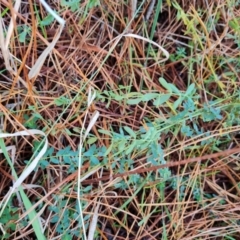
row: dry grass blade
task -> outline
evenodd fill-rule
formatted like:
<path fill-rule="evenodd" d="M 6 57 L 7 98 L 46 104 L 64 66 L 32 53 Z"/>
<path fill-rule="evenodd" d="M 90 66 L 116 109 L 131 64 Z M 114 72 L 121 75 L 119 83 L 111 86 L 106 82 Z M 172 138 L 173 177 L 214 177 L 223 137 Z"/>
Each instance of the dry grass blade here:
<path fill-rule="evenodd" d="M 0 138 L 4 138 L 22 136 L 37 135 L 41 135 L 45 138 L 44 140 L 44 144 L 42 148 L 39 152 L 34 158 L 31 162 L 17 179 L 15 179 L 15 181 L 9 192 L 5 195 L 5 198 L 1 201 L 0 206 L 4 203 L 3 210 L 6 205 L 8 201 L 8 200 L 11 196 L 11 194 L 17 190 L 17 189 L 23 182 L 32 172 L 36 167 L 39 161 L 45 153 L 47 149 L 48 145 L 48 141 L 46 137 L 46 134 L 39 130 L 29 130 L 25 131 L 21 131 L 16 133 L 8 134 L 10 133 L 0 133 Z"/>
<path fill-rule="evenodd" d="M 87 240 L 94 240 L 94 236 L 96 229 L 98 221 L 98 213 L 100 205 L 100 202 L 98 202 L 96 206 L 94 208 L 94 212 L 92 218 L 91 223 L 89 227 L 89 231 Z"/>
<path fill-rule="evenodd" d="M 166 1 L 112 1 L 100 0 L 80 1 L 76 0 L 46 1 L 41 0 L 19 1 L 1 0 L 0 5 L 0 113 L 2 134 L 0 138 L 0 196 L 1 210 L 0 227 L 5 239 L 59 239 L 110 240 L 117 239 L 166 240 L 192 239 L 239 240 L 240 198 L 240 172 L 239 153 L 240 141 L 239 72 L 240 53 L 239 6 L 238 1 L 190 0 Z M 26 159 L 33 159 L 26 164 Z M 37 160 L 32 157 L 33 152 Z"/>
<path fill-rule="evenodd" d="M 17 0 L 15 3 L 14 7 L 15 8 L 11 9 L 13 14 L 11 18 L 11 23 L 10 21 L 9 27 L 7 31 L 6 38 L 4 38 L 6 27 L 5 28 L 4 23 L 1 14 L 1 10 L 0 13 L 0 47 L 5 64 L 6 68 L 9 72 L 15 76 L 17 76 L 18 80 L 27 88 L 27 84 L 22 78 L 18 76 L 17 71 L 17 67 L 14 61 L 14 57 L 10 54 L 9 47 L 9 45 L 10 39 L 13 34 L 14 27 L 17 15 L 17 13 L 21 3 L 21 0 Z"/>
<path fill-rule="evenodd" d="M 86 232 L 83 217 L 81 199 L 80 201 L 81 196 L 80 191 L 81 187 L 81 183 L 82 179 L 81 176 L 82 158 L 82 150 L 84 142 L 90 131 L 93 127 L 97 120 L 99 116 L 99 112 L 97 111 L 94 112 L 92 117 L 87 128 L 85 133 L 83 135 L 83 132 L 87 116 L 88 116 L 88 109 L 87 109 L 84 119 L 83 124 L 80 135 L 79 153 L 78 166 L 78 189 L 77 193 L 78 199 L 78 203 L 80 211 L 80 215 L 83 228 L 83 236 L 85 240 L 87 240 Z M 90 86 L 88 93 L 87 104 L 88 108 L 93 104 L 93 102 L 96 96 L 96 94 L 94 90 L 92 92 L 92 88 Z"/>
<path fill-rule="evenodd" d="M 53 40 L 48 46 L 42 53 L 39 57 L 34 65 L 31 69 L 28 75 L 29 79 L 31 79 L 37 76 L 39 73 L 46 58 L 53 49 L 60 37 L 65 24 L 65 21 L 54 12 L 50 7 L 44 0 L 40 0 L 40 1 L 49 13 L 59 22 L 60 26 L 58 30 L 56 35 Z"/>
<path fill-rule="evenodd" d="M 165 58 L 150 66 L 151 67 L 157 64 L 167 61 L 169 59 L 169 55 L 168 51 L 167 51 L 162 47 L 158 44 L 151 40 L 135 34 L 130 33 L 126 34 L 125 34 L 122 36 L 129 37 L 140 39 L 149 43 L 151 43 L 151 44 L 156 46 L 164 53 L 165 57 Z"/>

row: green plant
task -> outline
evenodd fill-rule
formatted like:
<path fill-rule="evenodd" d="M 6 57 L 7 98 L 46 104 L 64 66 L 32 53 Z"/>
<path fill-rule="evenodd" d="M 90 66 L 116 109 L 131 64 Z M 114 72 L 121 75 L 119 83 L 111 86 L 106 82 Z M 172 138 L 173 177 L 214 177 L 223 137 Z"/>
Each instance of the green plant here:
<path fill-rule="evenodd" d="M 67 1 L 65 0 L 61 0 L 61 6 L 64 7 L 70 8 L 72 12 L 76 12 L 74 11 L 78 10 L 80 4 L 80 0 L 71 0 Z"/>
<path fill-rule="evenodd" d="M 80 220 L 79 219 L 79 210 L 77 202 L 69 203 L 73 201 L 72 200 L 64 198 L 58 195 L 54 195 L 53 197 L 56 201 L 56 205 L 52 206 L 49 206 L 49 211 L 51 211 L 52 215 L 50 221 L 54 226 L 56 233 L 60 235 L 64 238 L 67 239 L 71 239 L 74 237 L 78 237 L 83 234 L 82 233 L 82 224 Z M 90 216 L 86 215 L 84 218 L 85 223 L 87 227 Z M 75 225 L 75 226 L 72 230 L 70 227 L 71 225 Z M 72 206 L 71 208 L 66 207 L 69 205 L 73 205 Z M 83 205 L 83 209 L 85 209 L 84 203 Z"/>
<path fill-rule="evenodd" d="M 23 43 L 27 43 L 29 41 L 29 37 L 31 33 L 31 28 L 27 25 L 21 25 L 23 26 L 18 26 L 18 34 L 19 34 L 18 36 L 19 42 Z"/>
<path fill-rule="evenodd" d="M 4 153 L 1 160 L 1 167 L 8 174 L 1 174 L 3 179 L 1 189 L 8 189 L 11 184 L 9 165 L 15 179 L 31 161 L 27 156 L 33 152 L 34 158 L 46 148 L 45 152 L 20 189 L 22 199 L 14 193 L 4 207 L 0 221 L 6 239 L 18 235 L 42 239 L 46 236 L 52 239 L 95 239 L 100 238 L 153 239 L 207 239 L 211 238 L 238 239 L 239 218 L 238 207 L 240 193 L 238 175 L 238 154 L 233 152 L 239 146 L 240 106 L 239 74 L 240 60 L 237 50 L 239 46 L 239 21 L 237 1 L 195 1 L 190 5 L 185 1 L 116 1 L 94 0 L 82 2 L 78 0 L 62 0 L 58 3 L 49 1 L 54 13 L 66 18 L 67 24 L 57 42 L 52 41 L 52 30 L 59 36 L 61 32 L 55 31 L 57 24 L 63 29 L 64 22 L 43 10 L 41 1 L 28 4 L 7 8 L 1 3 L 0 46 L 6 65 L 0 69 L 1 85 L 0 123 L 4 133 L 26 128 L 27 133 L 40 128 L 47 136 L 49 143 L 48 147 L 33 135 L 22 139 L 15 135 L 0 144 Z M 43 36 L 47 44 L 49 60 L 45 56 L 41 63 L 42 68 L 37 69 L 32 66 L 43 47 Z M 16 145 L 16 158 L 13 164 L 7 151 L 12 144 Z M 44 231 L 34 221 L 39 214 Z M 31 36 L 33 41 L 31 49 L 20 43 L 28 43 Z M 97 91 L 97 98 L 93 92 L 87 93 L 89 85 Z M 12 33 L 10 21 L 17 16 Z M 168 62 L 160 62 L 163 52 Z M 158 44 L 163 44 L 165 51 L 157 49 Z M 36 70 L 35 74 L 28 74 L 28 68 Z M 9 71 L 8 59 L 14 71 Z M 23 206 L 15 208 L 22 200 Z M 24 25 L 16 26 L 19 22 Z"/>
<path fill-rule="evenodd" d="M 187 56 L 186 49 L 185 47 L 177 47 L 175 52 L 174 53 L 170 55 L 170 60 L 173 61 L 177 61 L 181 59 L 186 57 Z"/>
<path fill-rule="evenodd" d="M 17 226 L 17 223 L 16 223 L 19 217 L 18 210 L 18 208 L 13 206 L 13 196 L 12 196 L 2 214 L 2 215 L 0 219 L 0 223 L 3 228 L 4 226 L 5 232 L 5 233 L 1 239 L 9 239 L 10 235 L 10 233 L 15 231 Z"/>

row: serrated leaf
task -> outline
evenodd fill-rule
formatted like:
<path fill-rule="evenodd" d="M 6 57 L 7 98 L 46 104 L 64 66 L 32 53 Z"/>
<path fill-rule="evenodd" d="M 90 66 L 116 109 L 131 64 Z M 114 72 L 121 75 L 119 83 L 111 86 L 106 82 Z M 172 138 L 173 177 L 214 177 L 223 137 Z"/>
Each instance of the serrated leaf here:
<path fill-rule="evenodd" d="M 147 160 L 148 162 L 152 163 L 153 166 L 155 166 L 159 164 L 154 158 L 152 155 L 148 157 Z"/>
<path fill-rule="evenodd" d="M 132 129 L 127 126 L 125 126 L 123 127 L 126 132 L 130 134 L 129 135 L 133 137 L 134 138 L 136 138 L 136 134 L 135 133 Z"/>
<path fill-rule="evenodd" d="M 171 94 L 164 94 L 162 95 L 157 95 L 159 96 L 155 99 L 153 103 L 155 107 L 156 106 L 157 107 L 163 104 L 167 101 L 168 101 L 171 96 Z"/>
<path fill-rule="evenodd" d="M 190 98 L 188 96 L 188 98 L 183 104 L 184 109 L 188 111 L 194 111 L 195 110 L 195 106 L 194 101 Z"/>
<path fill-rule="evenodd" d="M 193 132 L 191 128 L 188 126 L 184 124 L 181 128 L 181 132 L 186 136 L 188 137 L 192 137 L 193 136 Z"/>

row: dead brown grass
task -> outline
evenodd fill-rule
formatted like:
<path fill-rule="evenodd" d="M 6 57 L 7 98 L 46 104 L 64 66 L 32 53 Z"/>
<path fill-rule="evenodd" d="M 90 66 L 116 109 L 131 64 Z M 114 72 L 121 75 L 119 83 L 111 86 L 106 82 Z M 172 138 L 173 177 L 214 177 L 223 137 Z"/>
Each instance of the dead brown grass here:
<path fill-rule="evenodd" d="M 223 69 L 219 63 L 224 59 L 239 57 L 239 49 L 234 41 L 226 36 L 234 32 L 229 26 L 229 22 L 233 17 L 229 12 L 239 16 L 238 8 L 228 9 L 228 1 L 194 1 L 178 0 L 179 5 L 194 21 L 198 21 L 196 28 L 196 38 L 204 36 L 206 40 L 203 45 L 184 32 L 188 30 L 182 21 L 177 19 L 177 10 L 164 2 L 153 40 L 165 48 L 169 53 L 175 54 L 177 47 L 188 46 L 192 40 L 192 51 L 183 59 L 152 66 L 153 60 L 146 61 L 148 44 L 138 39 L 122 38 L 118 45 L 110 53 L 111 41 L 124 31 L 140 34 L 150 33 L 151 27 L 154 20 L 154 10 L 145 25 L 143 20 L 150 3 L 144 3 L 137 17 L 128 25 L 132 17 L 131 4 L 123 1 L 101 1 L 101 5 L 90 10 L 85 20 L 80 24 L 80 12 L 73 12 L 60 6 L 59 1 L 51 1 L 51 7 L 60 11 L 60 16 L 66 20 L 66 25 L 54 49 L 45 62 L 38 76 L 33 79 L 28 79 L 28 72 L 56 33 L 56 24 L 45 27 L 46 39 L 41 28 L 37 27 L 37 20 L 34 8 L 35 4 L 42 19 L 47 13 L 38 1 L 29 0 L 21 3 L 14 26 L 14 30 L 8 48 L 17 67 L 15 75 L 7 71 L 1 53 L 0 56 L 0 86 L 1 96 L 0 107 L 3 118 L 2 130 L 11 133 L 25 129 L 26 116 L 32 115 L 29 106 L 34 106 L 34 111 L 43 117 L 37 121 L 38 129 L 43 129 L 48 135 L 49 144 L 57 151 L 68 146 L 76 150 L 79 143 L 78 133 L 69 137 L 69 131 L 73 133 L 75 128 L 81 129 L 86 110 L 86 85 L 103 92 L 110 91 L 117 93 L 120 85 L 131 88 L 131 92 L 167 92 L 159 83 L 158 79 L 162 76 L 182 91 L 186 91 L 188 84 L 194 82 L 199 90 L 199 107 L 213 99 L 226 97 L 222 104 L 228 104 L 230 97 L 239 87 L 239 72 L 234 63 L 227 62 L 228 69 Z M 174 191 L 169 185 L 165 188 L 163 196 L 160 181 L 148 181 L 141 187 L 128 186 L 125 190 L 114 189 L 114 185 L 122 179 L 127 182 L 128 176 L 134 172 L 148 179 L 149 173 L 157 168 L 145 168 L 146 155 L 131 157 L 136 160 L 135 169 L 126 169 L 126 173 L 115 176 L 111 169 L 96 173 L 84 182 L 83 186 L 93 184 L 92 192 L 83 196 L 87 205 L 85 215 L 93 216 L 95 207 L 99 204 L 97 231 L 99 235 L 97 239 L 140 239 L 145 240 L 154 239 L 182 240 L 199 239 L 239 239 L 240 194 L 239 183 L 239 156 L 234 148 L 239 149 L 239 139 L 235 133 L 239 131 L 239 126 L 223 128 L 225 117 L 220 121 L 214 121 L 209 123 L 199 122 L 199 126 L 206 132 L 211 132 L 210 137 L 220 141 L 224 133 L 231 133 L 232 139 L 217 149 L 213 149 L 212 145 L 198 146 L 204 138 L 189 139 L 183 136 L 180 131 L 163 134 L 159 142 L 165 146 L 167 165 L 178 178 L 189 177 L 185 182 L 185 190 L 182 202 L 180 195 L 182 182 Z M 142 126 L 146 126 L 146 119 L 167 119 L 171 110 L 167 105 L 160 109 L 164 115 L 159 115 L 159 110 L 147 103 L 134 106 L 111 100 L 108 108 L 106 102 L 97 101 L 91 107 L 91 111 L 98 110 L 101 116 L 91 132 L 98 138 L 97 145 L 110 147 L 111 142 L 108 136 L 99 133 L 97 129 L 118 130 L 120 126 L 128 126 L 137 131 Z M 73 203 L 77 196 L 75 189 L 78 172 L 68 173 L 65 165 L 51 165 L 45 170 L 40 170 L 32 174 L 25 183 L 42 185 L 46 190 L 46 195 L 41 188 L 26 190 L 35 207 L 40 205 L 55 206 L 54 194 L 66 199 L 66 208 L 71 209 L 75 207 Z M 32 155 L 31 149 L 33 138 L 27 137 L 23 139 L 8 139 L 4 142 L 7 146 L 14 143 L 17 147 L 15 167 L 20 175 L 25 165 L 24 161 Z M 13 178 L 5 159 L 1 157 L 0 166 L 0 200 L 5 195 L 12 183 Z M 42 214 L 48 239 L 61 239 L 56 230 L 56 225 L 49 223 L 49 210 L 45 209 Z M 35 239 L 32 228 L 28 227 L 11 232 L 11 239 Z M 4 25 L 8 26 L 14 10 L 11 1 L 1 0 L 1 12 L 9 8 L 3 19 Z M 16 27 L 21 25 L 27 25 L 32 29 L 28 42 L 20 43 Z M 199 202 L 193 199 L 193 187 L 197 185 L 202 194 L 212 194 L 210 198 Z M 215 29 L 209 32 L 206 25 L 207 19 L 218 14 L 220 19 Z M 64 107 L 55 105 L 55 100 L 62 96 L 68 98 L 71 103 L 60 118 Z M 15 198 L 14 202 L 19 209 L 19 225 L 26 213 Z M 220 76 L 220 81 L 207 81 L 213 73 Z M 202 55 L 201 63 L 194 63 L 191 68 L 187 64 Z M 88 161 L 82 168 L 83 175 L 91 167 Z M 233 72 L 237 80 L 229 79 L 225 72 Z M 71 221 L 68 229 L 74 229 L 77 221 Z M 198 13 L 201 8 L 203 12 L 202 17 Z M 109 163 L 113 156 L 109 153 Z M 77 95 L 77 101 L 71 101 Z M 233 238 L 223 238 L 227 235 Z"/>

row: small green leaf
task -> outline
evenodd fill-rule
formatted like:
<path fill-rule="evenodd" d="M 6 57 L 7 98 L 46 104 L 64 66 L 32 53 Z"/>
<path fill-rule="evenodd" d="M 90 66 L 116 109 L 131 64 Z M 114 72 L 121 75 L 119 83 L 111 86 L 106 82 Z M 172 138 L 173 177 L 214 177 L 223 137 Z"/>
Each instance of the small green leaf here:
<path fill-rule="evenodd" d="M 118 146 L 118 150 L 121 152 L 125 152 L 126 147 L 126 143 L 128 143 L 124 140 L 123 140 L 119 142 Z"/>
<path fill-rule="evenodd" d="M 88 8 L 90 9 L 99 5 L 99 3 L 100 5 L 99 0 L 89 0 L 88 3 Z"/>
<path fill-rule="evenodd" d="M 28 32 L 24 31 L 20 33 L 19 36 L 19 42 L 24 43 L 25 43 L 26 39 L 27 33 Z"/>
<path fill-rule="evenodd" d="M 127 126 L 125 126 L 123 127 L 125 131 L 129 133 L 129 135 L 133 137 L 135 139 L 136 138 L 136 134 L 135 133 L 132 129 Z"/>
<path fill-rule="evenodd" d="M 99 129 L 98 132 L 109 136 L 112 137 L 112 135 L 110 131 L 103 129 Z"/>
<path fill-rule="evenodd" d="M 169 86 L 169 82 L 168 84 L 165 79 L 161 77 L 159 79 L 160 84 L 167 90 L 170 92 L 168 93 L 172 93 L 172 90 L 170 84 Z"/>
<path fill-rule="evenodd" d="M 27 42 L 26 41 L 27 34 L 29 34 L 31 30 L 30 27 L 29 28 L 26 24 L 25 26 L 24 24 L 22 32 L 19 34 L 19 42 L 23 43 Z"/>
<path fill-rule="evenodd" d="M 97 148 L 95 144 L 91 145 L 91 147 L 87 150 L 89 151 L 87 151 L 82 155 L 85 156 L 93 156 L 96 152 Z"/>
<path fill-rule="evenodd" d="M 58 159 L 53 157 L 50 159 L 51 164 L 52 163 L 55 164 L 59 164 L 60 163 Z"/>
<path fill-rule="evenodd" d="M 112 143 L 104 154 L 105 157 L 108 156 L 108 155 L 111 151 L 113 147 L 113 145 Z"/>
<path fill-rule="evenodd" d="M 158 96 L 160 94 L 154 93 L 145 93 L 147 94 L 143 94 L 141 98 L 141 100 L 145 102 L 148 101 L 152 100 Z"/>
<path fill-rule="evenodd" d="M 42 169 L 44 169 L 48 166 L 49 166 L 50 163 L 46 160 L 41 159 L 39 163 L 39 165 L 40 165 Z"/>
<path fill-rule="evenodd" d="M 87 144 L 91 144 L 90 145 L 96 142 L 98 139 L 97 137 L 92 137 L 87 140 Z"/>
<path fill-rule="evenodd" d="M 137 98 L 135 99 L 129 99 L 127 100 L 127 104 L 132 105 L 136 105 L 140 103 L 141 102 L 141 98 Z"/>
<path fill-rule="evenodd" d="M 170 84 L 169 82 L 169 87 L 171 88 L 172 92 L 177 93 L 175 94 L 181 95 L 181 93 L 179 89 L 177 89 L 177 88 L 174 84 Z"/>
<path fill-rule="evenodd" d="M 187 99 L 183 104 L 184 109 L 188 111 L 192 111 L 192 113 L 195 109 L 195 106 L 194 101 L 190 98 L 188 97 Z"/>
<path fill-rule="evenodd" d="M 185 94 L 186 96 L 190 96 L 194 94 L 196 90 L 195 88 L 195 84 L 193 82 L 188 88 Z"/>
<path fill-rule="evenodd" d="M 168 93 L 172 93 L 173 92 L 180 95 L 181 93 L 177 88 L 175 85 L 168 83 L 167 83 L 165 79 L 160 77 L 159 80 L 160 84 L 170 92 Z"/>
<path fill-rule="evenodd" d="M 184 135 L 188 137 L 192 137 L 193 135 L 193 130 L 188 126 L 184 124 L 181 128 L 181 131 Z"/>
<path fill-rule="evenodd" d="M 183 97 L 180 97 L 174 102 L 173 107 L 175 111 L 180 104 L 181 104 L 183 99 L 181 98 Z"/>
<path fill-rule="evenodd" d="M 167 101 L 168 101 L 171 96 L 171 94 L 161 94 L 163 95 L 158 95 L 158 97 L 154 100 L 153 104 L 155 104 L 153 105 L 157 107 L 163 104 Z"/>
<path fill-rule="evenodd" d="M 99 161 L 97 157 L 93 156 L 91 156 L 90 159 L 91 165 L 94 166 L 95 166 L 99 164 Z"/>
<path fill-rule="evenodd" d="M 44 120 L 44 119 L 41 115 L 40 113 L 35 112 L 31 114 L 33 115 L 32 116 L 36 118 L 37 119 L 39 119 Z"/>
<path fill-rule="evenodd" d="M 78 10 L 80 4 L 80 0 L 71 0 L 67 1 L 65 0 L 61 0 L 61 6 L 66 7 L 70 7 L 71 11 L 73 11 L 73 12 L 77 10 Z"/>
<path fill-rule="evenodd" d="M 42 26 L 49 26 L 54 20 L 54 19 L 53 15 L 49 14 L 40 22 L 41 27 Z"/>
<path fill-rule="evenodd" d="M 116 95 L 115 94 L 113 98 L 117 101 L 120 101 L 124 99 L 124 96 Z"/>
<path fill-rule="evenodd" d="M 133 152 L 134 149 L 137 143 L 135 140 L 134 143 L 133 141 L 131 145 L 127 147 L 125 154 L 127 155 Z"/>
<path fill-rule="evenodd" d="M 82 130 L 78 127 L 73 127 L 73 131 L 77 133 L 80 133 L 81 131 Z"/>
<path fill-rule="evenodd" d="M 69 103 L 69 99 L 63 96 L 60 97 L 55 99 L 54 98 L 54 103 L 58 106 L 67 105 Z"/>

